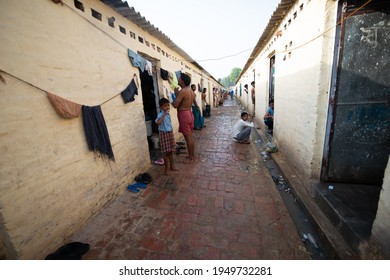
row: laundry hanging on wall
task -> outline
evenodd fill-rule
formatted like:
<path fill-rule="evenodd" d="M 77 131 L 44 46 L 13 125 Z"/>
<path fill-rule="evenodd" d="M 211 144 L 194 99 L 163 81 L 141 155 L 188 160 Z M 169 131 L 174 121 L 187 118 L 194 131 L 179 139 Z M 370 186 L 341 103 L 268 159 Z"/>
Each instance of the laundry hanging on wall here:
<path fill-rule="evenodd" d="M 65 118 L 70 118 L 79 117 L 81 112 L 81 109 L 82 105 L 73 102 L 62 98 L 58 96 L 51 93 L 47 92 L 48 99 L 49 99 L 54 108 L 58 114 Z"/>
<path fill-rule="evenodd" d="M 128 50 L 128 55 L 133 66 L 138 67 L 141 71 L 142 73 L 145 69 L 145 67 L 147 62 L 144 58 L 133 51 L 129 49 Z"/>
<path fill-rule="evenodd" d="M 83 120 L 84 128 L 89 150 L 91 151 L 98 152 L 103 155 L 107 155 L 110 160 L 116 161 L 115 160 L 113 152 L 105 121 L 101 110 L 101 106 L 95 106 L 91 107 L 83 105 L 82 108 Z"/>
<path fill-rule="evenodd" d="M 160 68 L 160 75 L 163 80 L 168 80 L 168 71 L 164 69 Z"/>
<path fill-rule="evenodd" d="M 145 69 L 151 77 L 152 75 L 153 77 L 153 67 L 151 62 L 147 60 L 146 59 Z"/>
<path fill-rule="evenodd" d="M 178 83 L 177 76 L 174 74 L 170 72 L 168 74 L 168 80 L 170 84 L 172 90 L 174 90 L 177 86 L 178 88 Z"/>
<path fill-rule="evenodd" d="M 126 88 L 126 89 L 121 92 L 121 95 L 123 99 L 124 103 L 132 102 L 135 101 L 135 95 L 138 95 L 138 88 L 136 84 L 135 79 L 133 78 L 130 83 Z"/>
<path fill-rule="evenodd" d="M 51 103 L 55 109 L 58 113 L 65 118 L 79 117 L 82 111 L 83 122 L 85 134 L 89 150 L 91 151 L 98 152 L 101 154 L 107 156 L 111 160 L 115 161 L 108 132 L 102 111 L 100 105 L 91 107 L 85 105 L 81 105 L 65 99 L 51 93 L 47 92 L 47 95 Z"/>

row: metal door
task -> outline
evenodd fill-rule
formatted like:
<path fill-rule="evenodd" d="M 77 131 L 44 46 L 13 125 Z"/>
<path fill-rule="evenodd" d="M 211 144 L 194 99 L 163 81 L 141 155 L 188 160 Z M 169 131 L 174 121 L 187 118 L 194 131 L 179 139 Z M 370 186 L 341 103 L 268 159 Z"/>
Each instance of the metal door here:
<path fill-rule="evenodd" d="M 390 152 L 390 109 L 389 105 L 390 95 L 390 18 L 389 7 L 385 7 L 385 1 L 373 1 L 361 9 L 363 1 L 344 1 L 341 15 L 342 23 L 338 33 L 340 41 L 336 42 L 337 52 L 336 59 L 337 69 L 334 73 L 332 81 L 332 87 L 329 110 L 328 125 L 329 139 L 324 142 L 329 146 L 325 148 L 322 178 L 326 181 L 381 185 Z"/>

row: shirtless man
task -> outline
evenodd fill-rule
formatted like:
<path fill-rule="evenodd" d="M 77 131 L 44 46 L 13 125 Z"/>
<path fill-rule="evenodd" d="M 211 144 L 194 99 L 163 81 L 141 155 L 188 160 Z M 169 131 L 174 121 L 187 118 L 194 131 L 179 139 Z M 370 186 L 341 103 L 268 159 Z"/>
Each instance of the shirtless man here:
<path fill-rule="evenodd" d="M 178 80 L 178 83 L 181 88 L 180 92 L 177 87 L 175 90 L 176 98 L 173 105 L 177 110 L 179 125 L 179 130 L 183 135 L 186 141 L 188 151 L 188 155 L 186 163 L 194 162 L 195 158 L 194 152 L 195 150 L 195 144 L 193 139 L 192 132 L 194 125 L 194 117 L 192 111 L 192 105 L 195 99 L 195 93 L 190 89 L 191 78 L 187 75 L 182 72 Z"/>

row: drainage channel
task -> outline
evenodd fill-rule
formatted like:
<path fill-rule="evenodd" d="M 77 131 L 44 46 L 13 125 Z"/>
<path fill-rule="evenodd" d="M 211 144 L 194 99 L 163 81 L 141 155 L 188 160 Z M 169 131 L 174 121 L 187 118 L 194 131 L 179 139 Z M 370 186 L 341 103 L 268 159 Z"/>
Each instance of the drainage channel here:
<path fill-rule="evenodd" d="M 276 165 L 267 149 L 267 144 L 272 142 L 265 143 L 258 133 L 253 133 L 252 138 L 256 144 L 256 145 L 259 150 L 265 165 L 269 171 L 274 183 L 280 194 L 293 221 L 302 240 L 306 250 L 310 255 L 312 259 L 319 260 L 328 259 L 323 246 L 318 235 L 314 229 L 307 216 L 299 205 L 296 198 L 287 182 L 283 177 L 282 174 Z"/>

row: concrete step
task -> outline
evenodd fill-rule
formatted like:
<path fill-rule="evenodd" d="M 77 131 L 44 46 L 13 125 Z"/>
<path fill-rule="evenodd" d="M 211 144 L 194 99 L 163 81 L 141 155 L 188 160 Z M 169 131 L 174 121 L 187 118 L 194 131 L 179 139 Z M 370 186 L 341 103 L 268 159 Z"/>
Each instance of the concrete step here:
<path fill-rule="evenodd" d="M 318 183 L 314 188 L 314 198 L 317 204 L 343 236 L 346 241 L 355 251 L 359 251 L 359 246 L 362 242 L 370 240 L 371 230 L 376 214 L 381 187 L 379 186 L 373 186 L 353 184 L 329 183 Z"/>

